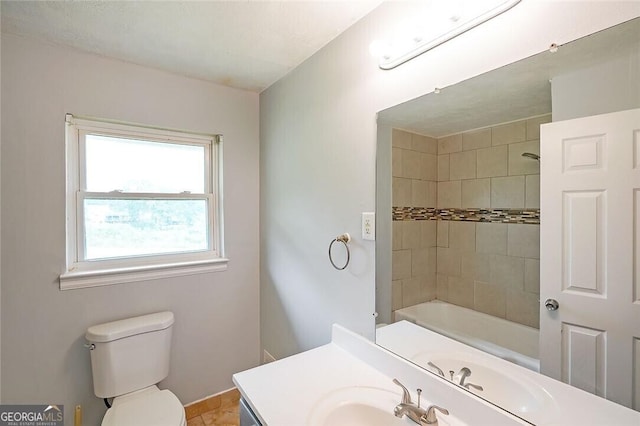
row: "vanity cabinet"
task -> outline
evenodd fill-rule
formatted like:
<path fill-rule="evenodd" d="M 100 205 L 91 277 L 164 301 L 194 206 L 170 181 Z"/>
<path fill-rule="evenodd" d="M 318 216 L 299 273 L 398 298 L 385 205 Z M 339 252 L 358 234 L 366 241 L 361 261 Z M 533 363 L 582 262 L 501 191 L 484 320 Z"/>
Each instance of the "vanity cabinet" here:
<path fill-rule="evenodd" d="M 244 398 L 241 398 L 239 404 L 240 426 L 262 426 L 260 422 L 257 417 L 249 407 Z"/>

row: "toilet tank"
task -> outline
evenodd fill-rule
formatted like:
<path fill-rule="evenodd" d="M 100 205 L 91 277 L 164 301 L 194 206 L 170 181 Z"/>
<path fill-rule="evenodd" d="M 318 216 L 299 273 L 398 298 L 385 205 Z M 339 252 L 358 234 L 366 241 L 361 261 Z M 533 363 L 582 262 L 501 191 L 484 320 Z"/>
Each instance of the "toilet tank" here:
<path fill-rule="evenodd" d="M 131 392 L 156 384 L 168 376 L 169 371 L 172 327 L 174 320 L 173 312 L 160 312 L 147 315 L 115 321 L 90 327 L 87 331 L 85 337 L 93 347 L 90 352 L 95 396 L 102 398 L 109 398 L 122 395 Z"/>

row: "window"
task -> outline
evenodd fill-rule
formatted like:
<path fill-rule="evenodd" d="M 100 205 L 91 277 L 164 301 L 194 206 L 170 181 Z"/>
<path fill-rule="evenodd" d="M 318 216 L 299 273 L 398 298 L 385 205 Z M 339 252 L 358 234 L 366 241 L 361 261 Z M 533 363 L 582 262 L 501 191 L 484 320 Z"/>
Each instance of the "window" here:
<path fill-rule="evenodd" d="M 221 136 L 196 134 L 75 117 L 68 114 L 66 118 L 67 168 L 67 270 L 60 278 L 61 289 L 84 287 L 211 271 L 227 268 L 223 254 L 220 179 Z"/>

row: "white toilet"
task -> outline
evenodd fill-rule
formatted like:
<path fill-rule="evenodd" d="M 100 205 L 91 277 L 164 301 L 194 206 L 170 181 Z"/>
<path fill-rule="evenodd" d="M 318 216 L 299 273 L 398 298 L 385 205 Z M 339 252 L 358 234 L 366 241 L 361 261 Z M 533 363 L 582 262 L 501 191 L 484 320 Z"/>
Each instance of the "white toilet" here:
<path fill-rule="evenodd" d="M 169 369 L 172 327 L 175 318 L 172 312 L 162 312 L 91 326 L 85 335 L 90 344 L 94 391 L 95 395 L 101 398 L 114 398 L 102 421 L 102 426 L 186 426 L 186 421 L 184 408 L 176 396 L 168 390 L 161 390 L 155 385 L 168 376 Z"/>

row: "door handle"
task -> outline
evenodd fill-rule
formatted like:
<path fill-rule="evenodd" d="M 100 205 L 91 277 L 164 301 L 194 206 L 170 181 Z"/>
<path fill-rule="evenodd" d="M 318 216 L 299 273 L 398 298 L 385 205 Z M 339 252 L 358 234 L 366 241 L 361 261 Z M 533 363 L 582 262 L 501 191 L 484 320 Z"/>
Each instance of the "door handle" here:
<path fill-rule="evenodd" d="M 557 300 L 553 299 L 547 299 L 545 302 L 545 306 L 547 310 L 551 311 L 555 311 L 559 308 L 559 304 Z"/>

